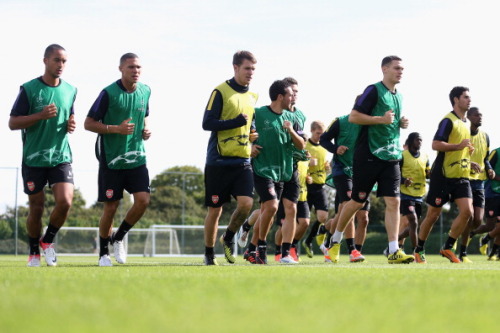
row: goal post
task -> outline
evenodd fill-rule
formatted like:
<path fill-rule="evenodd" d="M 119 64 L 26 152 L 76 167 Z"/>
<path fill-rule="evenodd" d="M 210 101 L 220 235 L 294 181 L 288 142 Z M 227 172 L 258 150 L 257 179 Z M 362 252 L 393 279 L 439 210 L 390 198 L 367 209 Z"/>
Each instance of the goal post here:
<path fill-rule="evenodd" d="M 153 257 L 158 256 L 192 256 L 194 257 L 203 256 L 205 251 L 204 236 L 204 226 L 196 225 L 153 225 L 148 228 L 132 228 L 127 234 L 124 239 L 125 250 L 129 256 L 149 256 Z M 99 254 L 99 227 L 70 227 L 62 226 L 56 236 L 54 241 L 56 244 L 56 251 L 58 255 L 79 256 L 89 256 Z M 223 255 L 223 250 L 218 238 L 215 245 L 215 253 Z M 218 227 L 218 230 L 224 230 L 228 227 L 224 225 Z M 238 248 L 235 240 L 234 253 L 237 254 Z"/>
<path fill-rule="evenodd" d="M 181 250 L 179 244 L 176 230 L 170 225 L 152 225 L 148 230 L 147 236 L 144 247 L 144 256 L 149 256 L 153 257 L 158 256 L 170 256 L 175 255 L 177 256 L 181 254 Z"/>

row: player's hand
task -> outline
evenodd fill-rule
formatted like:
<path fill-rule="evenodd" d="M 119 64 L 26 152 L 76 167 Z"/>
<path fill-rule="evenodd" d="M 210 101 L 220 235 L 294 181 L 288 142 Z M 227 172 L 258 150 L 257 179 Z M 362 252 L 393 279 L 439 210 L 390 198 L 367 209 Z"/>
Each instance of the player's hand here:
<path fill-rule="evenodd" d="M 148 128 L 144 128 L 142 134 L 143 141 L 144 140 L 148 140 L 151 136 L 151 132 Z"/>
<path fill-rule="evenodd" d="M 337 155 L 343 155 L 349 148 L 346 146 L 340 145 L 342 146 L 338 146 L 337 151 L 336 150 Z"/>
<path fill-rule="evenodd" d="M 400 127 L 404 129 L 408 128 L 409 124 L 409 119 L 404 116 L 402 118 L 401 116 L 400 123 Z"/>
<path fill-rule="evenodd" d="M 45 106 L 39 114 L 42 120 L 43 119 L 49 119 L 57 116 L 57 108 L 53 102 L 52 104 Z"/>
<path fill-rule="evenodd" d="M 260 146 L 256 144 L 254 145 L 252 145 L 251 152 L 251 157 L 253 158 L 257 157 L 260 153 L 260 149 L 262 149 L 262 146 Z"/>
<path fill-rule="evenodd" d="M 330 164 L 328 161 L 325 161 L 324 166 L 324 170 L 325 168 L 326 173 L 330 173 L 331 169 Z"/>
<path fill-rule="evenodd" d="M 71 134 L 72 133 L 73 133 L 76 128 L 76 122 L 74 118 L 74 114 L 71 114 L 68 120 L 67 125 L 67 132 Z"/>
<path fill-rule="evenodd" d="M 475 162 L 471 162 L 471 169 L 476 173 L 481 173 L 482 171 L 482 170 L 479 164 Z"/>
<path fill-rule="evenodd" d="M 119 134 L 125 135 L 129 135 L 133 133 L 135 128 L 135 124 L 129 122 L 133 119 L 131 118 L 129 118 L 125 120 L 119 125 L 118 126 Z"/>
<path fill-rule="evenodd" d="M 461 143 L 458 146 L 458 150 L 461 150 L 467 147 L 470 147 L 471 146 L 471 142 L 470 139 L 463 139 Z"/>
<path fill-rule="evenodd" d="M 393 111 L 394 110 L 387 110 L 382 118 L 382 124 L 392 124 L 394 121 L 395 115 Z"/>
<path fill-rule="evenodd" d="M 283 128 L 287 130 L 289 133 L 293 128 L 292 123 L 290 121 L 286 120 L 285 122 L 284 120 L 283 127 Z"/>
<path fill-rule="evenodd" d="M 490 179 L 494 179 L 496 175 L 495 171 L 493 169 L 489 169 L 488 172 L 488 178 Z"/>
<path fill-rule="evenodd" d="M 312 184 L 313 182 L 313 181 L 312 177 L 308 174 L 306 177 L 306 183 L 308 184 Z"/>
<path fill-rule="evenodd" d="M 409 177 L 405 179 L 404 184 L 407 188 L 408 187 L 412 186 L 413 182 L 413 179 L 410 177 Z"/>
<path fill-rule="evenodd" d="M 259 135 L 256 131 L 255 129 L 252 129 L 250 134 L 249 137 L 249 141 L 253 143 L 254 142 L 258 139 Z"/>

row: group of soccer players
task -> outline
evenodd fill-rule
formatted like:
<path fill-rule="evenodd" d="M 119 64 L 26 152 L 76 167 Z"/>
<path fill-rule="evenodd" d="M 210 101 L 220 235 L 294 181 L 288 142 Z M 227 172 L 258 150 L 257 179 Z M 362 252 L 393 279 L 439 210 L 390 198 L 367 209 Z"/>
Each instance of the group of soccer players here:
<path fill-rule="evenodd" d="M 316 237 L 327 262 L 340 262 L 340 243 L 345 236 L 351 263 L 364 261 L 362 250 L 368 222 L 369 195 L 374 189 L 385 202 L 385 223 L 389 243 L 384 252 L 389 263 L 426 263 L 425 243 L 433 226 L 439 217 L 444 203 L 455 202 L 459 212 L 440 251 L 441 255 L 453 263 L 468 263 L 467 246 L 474 235 L 489 232 L 481 240 L 481 250 L 484 254 L 489 241 L 495 240 L 488 257 L 492 261 L 499 257 L 500 225 L 496 220 L 500 212 L 500 167 L 497 163 L 498 149 L 489 154 L 489 137 L 479 129 L 483 117 L 478 108 L 470 107 L 469 88 L 457 86 L 452 89 L 449 96 L 453 110 L 442 119 L 432 142 L 432 147 L 438 153 L 431 169 L 427 154 L 421 152 L 422 138 L 418 132 L 410 133 L 403 147 L 400 143 L 400 128 L 408 128 L 409 120 L 401 114 L 401 96 L 395 87 L 401 80 L 404 68 L 400 57 L 386 56 L 381 65 L 383 80 L 369 86 L 357 97 L 350 113 L 337 117 L 327 129 L 321 121 L 312 121 L 310 138 L 304 132 L 305 115 L 296 107 L 298 82 L 289 77 L 273 82 L 269 90 L 271 105 L 255 108 L 257 95 L 248 90 L 257 62 L 252 52 L 240 51 L 233 56 L 234 77 L 214 89 L 205 110 L 203 128 L 212 132 L 208 145 L 205 173 L 207 216 L 205 220 L 205 265 L 217 265 L 214 250 L 217 228 L 223 205 L 233 196 L 238 204 L 224 233 L 220 239 L 226 260 L 230 263 L 237 261 L 233 252 L 236 235 L 241 226 L 238 243 L 242 247 L 247 245 L 250 229 L 255 228 L 243 258 L 254 264 L 267 264 L 267 238 L 273 219 L 278 227 L 274 238 L 276 246 L 275 260 L 285 264 L 297 264 L 300 239 L 307 255 L 312 258 L 312 240 Z M 328 175 L 336 189 L 336 215 L 328 221 L 328 202 L 325 189 Z M 259 196 L 260 208 L 250 214 L 254 187 Z M 309 235 L 305 237 L 312 207 L 316 210 L 317 220 L 310 229 Z M 407 255 L 403 249 L 404 239 L 410 237 L 414 253 Z M 427 214 L 420 224 L 424 197 L 427 204 Z M 454 250 L 461 234 L 462 240 L 458 257 Z M 326 159 L 327 151 L 334 155 L 331 167 Z M 430 179 L 429 191 L 426 196 L 426 179 Z M 482 223 L 485 208 L 487 212 L 486 223 Z"/>
<path fill-rule="evenodd" d="M 452 200 L 460 210 L 439 253 L 454 263 L 471 262 L 467 255 L 467 244 L 474 235 L 488 233 L 481 240 L 481 252 L 486 253 L 489 242 L 494 241 L 487 257 L 492 260 L 499 258 L 500 236 L 500 178 L 499 147 L 489 155 L 489 138 L 481 129 L 482 115 L 478 108 L 471 108 L 468 87 L 453 87 L 449 96 L 453 109 L 440 123 L 431 146 L 438 154 L 431 170 L 426 155 L 420 152 L 423 138 L 416 132 L 409 134 L 403 149 L 400 143 L 400 128 L 407 128 L 410 121 L 401 114 L 401 96 L 395 87 L 401 80 L 404 68 L 399 57 L 390 55 L 382 60 L 383 81 L 370 85 L 357 97 L 350 113 L 337 117 L 327 129 L 321 121 L 312 121 L 310 138 L 304 131 L 305 114 L 297 108 L 298 82 L 290 77 L 274 81 L 269 88 L 270 105 L 256 107 L 258 95 L 248 90 L 258 61 L 250 51 L 237 51 L 233 57 L 234 76 L 213 89 L 204 113 L 203 129 L 211 132 L 205 166 L 205 203 L 208 208 L 205 220 L 205 265 L 217 265 L 214 250 L 223 204 L 235 197 L 237 205 L 220 240 L 228 263 L 237 261 L 233 252 L 235 238 L 241 227 L 238 243 L 245 247 L 253 225 L 254 233 L 243 258 L 254 264 L 267 264 L 267 238 L 274 220 L 277 225 L 275 260 L 285 264 L 297 264 L 301 238 L 307 256 L 312 257 L 312 240 L 317 237 L 326 261 L 339 262 L 341 241 L 345 237 L 351 263 L 364 261 L 362 250 L 368 222 L 369 195 L 374 189 L 386 201 L 385 222 L 388 238 L 386 253 L 389 263 L 426 263 L 425 243 L 445 204 Z M 67 218 L 73 197 L 72 157 L 67 136 L 76 128 L 73 107 L 77 89 L 61 79 L 67 58 L 66 50 L 57 43 L 47 46 L 44 55 L 45 74 L 22 85 L 10 115 L 9 129 L 22 131 L 23 147 L 22 171 L 24 190 L 29 199 L 27 230 L 29 241 L 28 267 L 39 267 L 42 248 L 47 266 L 57 266 L 54 238 Z M 95 148 L 99 164 L 98 199 L 104 206 L 99 225 L 99 266 L 112 266 L 108 246 L 113 245 L 115 260 L 122 265 L 126 260 L 123 238 L 142 216 L 150 202 L 149 176 L 143 142 L 152 136 L 148 126 L 150 87 L 139 82 L 141 65 L 137 54 L 125 53 L 119 63 L 121 78 L 104 88 L 90 109 L 84 124 L 85 129 L 98 134 Z M 134 196 L 134 202 L 116 232 L 112 233 L 113 219 L 125 189 Z M 54 194 L 55 203 L 46 232 L 41 235 L 45 198 L 43 189 L 48 182 Z M 328 220 L 328 201 L 325 189 L 326 178 L 330 176 L 336 189 L 336 216 Z M 426 198 L 427 214 L 419 225 L 428 177 L 431 183 Z M 408 236 L 414 249 L 412 254 L 405 253 L 401 245 Z M 252 213 L 254 188 L 259 196 L 260 208 Z M 312 207 L 317 218 L 306 237 Z M 453 250 L 461 234 L 462 238 L 458 258 Z M 327 157 L 328 151 L 334 155 L 331 167 Z M 486 224 L 481 223 L 486 209 Z"/>
<path fill-rule="evenodd" d="M 73 186 L 72 155 L 67 135 L 75 130 L 74 105 L 77 89 L 61 79 L 68 56 L 62 45 L 52 44 L 46 48 L 43 59 L 45 70 L 43 75 L 23 84 L 10 114 L 9 125 L 10 130 L 21 130 L 23 143 L 22 166 L 23 185 L 29 201 L 29 211 L 27 219 L 27 230 L 29 246 L 28 267 L 41 267 L 41 247 L 47 266 L 56 266 L 55 236 L 66 221 L 73 199 Z M 125 235 L 141 218 L 150 202 L 149 176 L 143 142 L 152 136 L 148 126 L 150 87 L 139 82 L 142 67 L 136 53 L 126 53 L 120 58 L 119 67 L 121 78 L 104 88 L 90 109 L 84 124 L 85 129 L 98 134 L 95 149 L 99 164 L 98 185 L 98 201 L 103 202 L 103 211 L 99 224 L 99 266 L 113 266 L 109 254 L 109 244 L 113 246 L 115 261 L 124 265 L 127 256 L 123 242 Z M 132 194 L 135 201 L 117 230 L 113 233 L 113 219 L 125 190 Z M 45 198 L 44 189 L 47 184 L 51 187 L 55 201 L 45 233 L 41 235 Z"/>

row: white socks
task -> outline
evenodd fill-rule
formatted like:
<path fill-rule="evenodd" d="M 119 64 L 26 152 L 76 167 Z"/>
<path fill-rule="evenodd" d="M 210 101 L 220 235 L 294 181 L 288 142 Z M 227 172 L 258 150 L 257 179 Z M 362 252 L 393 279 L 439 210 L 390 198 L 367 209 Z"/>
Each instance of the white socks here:
<path fill-rule="evenodd" d="M 331 236 L 332 243 L 340 243 L 343 237 L 343 232 L 340 232 L 336 230 L 335 231 L 332 237 Z"/>

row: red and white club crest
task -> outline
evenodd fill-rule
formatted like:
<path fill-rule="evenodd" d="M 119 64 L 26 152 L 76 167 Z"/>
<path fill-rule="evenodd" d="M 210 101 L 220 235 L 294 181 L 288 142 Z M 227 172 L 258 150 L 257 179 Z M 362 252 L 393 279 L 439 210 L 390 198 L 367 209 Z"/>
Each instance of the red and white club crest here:
<path fill-rule="evenodd" d="M 108 189 L 107 191 L 106 189 L 106 197 L 109 199 L 113 197 L 113 193 L 114 193 L 112 189 Z"/>
<path fill-rule="evenodd" d="M 414 206 L 409 206 L 408 208 L 410 212 L 414 212 L 415 208 Z"/>
<path fill-rule="evenodd" d="M 364 200 L 366 197 L 366 192 L 359 192 L 359 193 L 358 195 L 361 200 Z"/>
<path fill-rule="evenodd" d="M 440 198 L 436 198 L 435 200 L 435 204 L 438 205 L 440 205 L 442 201 L 442 199 Z"/>
<path fill-rule="evenodd" d="M 489 210 L 488 213 L 490 217 L 493 217 L 494 215 L 494 211 L 493 210 Z"/>
<path fill-rule="evenodd" d="M 27 186 L 29 190 L 30 191 L 34 191 L 35 187 L 35 185 L 33 181 L 29 181 L 27 182 Z"/>
<path fill-rule="evenodd" d="M 212 196 L 211 198 L 213 203 L 216 204 L 217 204 L 219 200 L 219 196 L 217 195 L 212 195 Z"/>
<path fill-rule="evenodd" d="M 274 197 L 276 196 L 275 188 L 273 187 L 269 188 L 268 189 L 269 193 Z"/>

